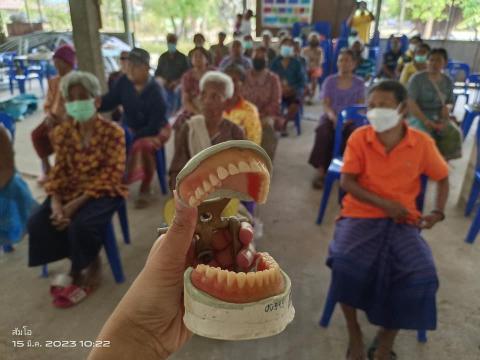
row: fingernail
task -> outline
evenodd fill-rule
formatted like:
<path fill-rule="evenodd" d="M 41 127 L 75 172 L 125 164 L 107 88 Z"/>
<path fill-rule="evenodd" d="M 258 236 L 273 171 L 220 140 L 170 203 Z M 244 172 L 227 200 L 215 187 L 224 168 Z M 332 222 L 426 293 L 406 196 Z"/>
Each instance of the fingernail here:
<path fill-rule="evenodd" d="M 173 193 L 175 201 L 175 207 L 177 211 L 181 211 L 189 207 L 178 195 L 178 194 L 176 190 L 173 190 Z"/>

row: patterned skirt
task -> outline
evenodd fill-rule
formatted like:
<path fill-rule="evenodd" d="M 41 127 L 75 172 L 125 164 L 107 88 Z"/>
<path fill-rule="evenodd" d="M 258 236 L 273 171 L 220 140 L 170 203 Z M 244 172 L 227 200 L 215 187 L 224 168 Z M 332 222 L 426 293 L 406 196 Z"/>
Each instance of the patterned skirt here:
<path fill-rule="evenodd" d="M 0 245 L 8 243 L 16 243 L 20 241 L 25 233 L 28 220 L 33 210 L 37 204 L 33 198 L 27 184 L 25 182 L 18 174 L 15 174 L 6 186 L 0 189 Z"/>
<path fill-rule="evenodd" d="M 419 229 L 410 225 L 394 223 L 391 219 L 364 219 L 342 218 L 337 222 L 333 241 L 330 243 L 327 265 L 332 269 L 331 293 L 335 301 L 365 311 L 370 323 L 390 329 L 432 330 L 436 328 L 436 294 L 439 284 L 431 250 L 420 234 Z"/>

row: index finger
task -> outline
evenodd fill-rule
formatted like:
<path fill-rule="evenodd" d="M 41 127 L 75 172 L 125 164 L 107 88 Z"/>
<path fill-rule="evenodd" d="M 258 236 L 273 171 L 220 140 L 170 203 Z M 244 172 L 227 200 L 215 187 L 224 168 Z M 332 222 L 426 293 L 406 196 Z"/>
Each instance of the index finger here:
<path fill-rule="evenodd" d="M 239 239 L 240 241 L 244 246 L 248 246 L 253 240 L 254 236 L 254 230 L 251 224 L 247 222 L 242 222 L 241 225 L 239 232 Z"/>

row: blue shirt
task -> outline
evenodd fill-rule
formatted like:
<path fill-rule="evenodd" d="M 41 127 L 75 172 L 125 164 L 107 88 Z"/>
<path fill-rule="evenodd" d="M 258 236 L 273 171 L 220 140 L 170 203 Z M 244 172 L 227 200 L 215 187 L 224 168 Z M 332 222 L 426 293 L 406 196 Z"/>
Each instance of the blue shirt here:
<path fill-rule="evenodd" d="M 374 61 L 368 58 L 366 59 L 362 59 L 360 64 L 359 64 L 355 70 L 355 74 L 360 77 L 364 79 L 367 79 L 367 77 L 371 77 L 374 75 L 375 71 L 375 65 Z"/>
<path fill-rule="evenodd" d="M 271 71 L 277 74 L 280 78 L 282 82 L 286 81 L 290 87 L 294 89 L 298 96 L 301 96 L 305 86 L 305 78 L 303 70 L 300 61 L 294 58 L 290 58 L 287 68 L 284 68 L 282 64 L 283 57 L 279 56 L 271 63 L 270 67 Z"/>
<path fill-rule="evenodd" d="M 99 112 L 111 111 L 121 104 L 124 110 L 122 119 L 122 123 L 134 131 L 134 139 L 151 136 L 156 136 L 163 127 L 168 123 L 166 117 L 166 110 L 165 91 L 157 82 L 154 78 L 150 78 L 146 86 L 140 94 L 136 90 L 133 83 L 124 75 L 116 81 L 112 89 L 102 97 L 102 103 Z"/>

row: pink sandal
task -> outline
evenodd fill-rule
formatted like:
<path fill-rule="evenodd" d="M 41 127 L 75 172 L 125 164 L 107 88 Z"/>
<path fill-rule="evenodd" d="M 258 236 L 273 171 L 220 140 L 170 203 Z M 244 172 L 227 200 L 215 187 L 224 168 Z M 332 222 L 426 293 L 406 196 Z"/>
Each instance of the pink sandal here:
<path fill-rule="evenodd" d="M 52 303 L 55 307 L 60 308 L 68 308 L 73 306 L 77 304 L 86 298 L 92 291 L 92 287 L 82 287 L 75 285 L 70 285 L 61 290 L 55 297 Z"/>

